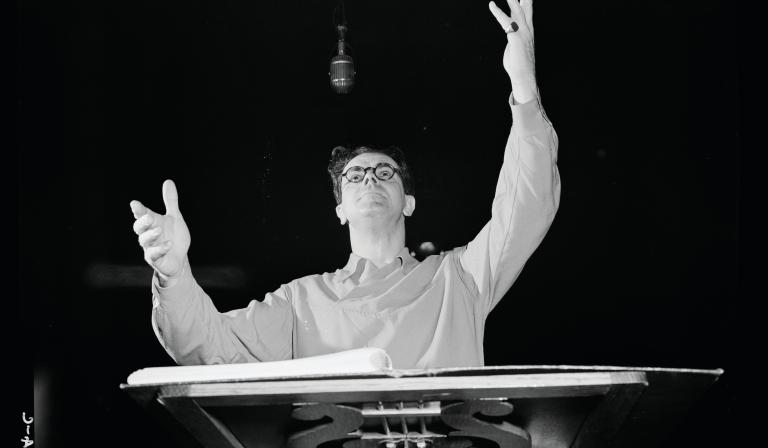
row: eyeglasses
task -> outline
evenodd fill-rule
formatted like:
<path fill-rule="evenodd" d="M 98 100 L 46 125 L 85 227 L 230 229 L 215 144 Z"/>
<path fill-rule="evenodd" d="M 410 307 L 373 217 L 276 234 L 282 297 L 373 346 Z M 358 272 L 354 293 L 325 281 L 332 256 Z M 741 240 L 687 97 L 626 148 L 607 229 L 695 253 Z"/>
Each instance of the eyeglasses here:
<path fill-rule="evenodd" d="M 346 172 L 342 174 L 349 182 L 356 183 L 363 181 L 368 171 L 372 170 L 376 178 L 382 181 L 390 180 L 396 173 L 401 173 L 398 169 L 385 162 L 381 162 L 374 167 L 368 167 L 364 168 L 360 166 L 351 166 Z"/>

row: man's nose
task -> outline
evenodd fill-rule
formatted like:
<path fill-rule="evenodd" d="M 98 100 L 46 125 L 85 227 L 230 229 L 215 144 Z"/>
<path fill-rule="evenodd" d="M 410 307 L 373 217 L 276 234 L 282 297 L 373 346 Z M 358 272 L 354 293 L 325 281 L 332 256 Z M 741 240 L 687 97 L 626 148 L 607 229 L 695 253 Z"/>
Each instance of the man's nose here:
<path fill-rule="evenodd" d="M 372 182 L 375 186 L 379 181 L 380 180 L 376 177 L 373 169 L 370 169 L 366 171 L 365 176 L 363 181 L 364 185 L 366 185 Z"/>

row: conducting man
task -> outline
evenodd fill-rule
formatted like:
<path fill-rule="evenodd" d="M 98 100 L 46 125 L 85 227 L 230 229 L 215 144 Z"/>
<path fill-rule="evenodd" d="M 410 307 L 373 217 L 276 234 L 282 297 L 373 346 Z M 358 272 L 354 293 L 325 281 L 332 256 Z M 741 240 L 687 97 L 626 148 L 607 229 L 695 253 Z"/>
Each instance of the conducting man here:
<path fill-rule="evenodd" d="M 486 317 L 509 289 L 551 225 L 559 204 L 560 184 L 556 160 L 558 139 L 541 106 L 534 74 L 532 0 L 509 0 L 511 18 L 491 2 L 488 6 L 508 38 L 502 61 L 513 88 L 509 100 L 513 121 L 493 202 L 490 220 L 469 244 L 417 262 L 405 246 L 405 217 L 412 214 L 416 206 L 412 180 L 402 153 L 398 148 L 334 148 L 329 168 L 337 204 L 335 211 L 342 225 L 348 225 L 352 252 L 346 265 L 337 271 L 295 279 L 243 308 L 221 314 L 195 280 L 187 256 L 191 235 L 179 209 L 177 189 L 170 179 L 163 184 L 164 215 L 153 212 L 136 200 L 130 203 L 135 219 L 134 226 L 147 263 L 154 268 L 152 325 L 160 341 L 176 362 L 184 365 L 285 360 L 365 347 L 380 347 L 388 352 L 396 369 L 483 366 L 483 338 Z"/>

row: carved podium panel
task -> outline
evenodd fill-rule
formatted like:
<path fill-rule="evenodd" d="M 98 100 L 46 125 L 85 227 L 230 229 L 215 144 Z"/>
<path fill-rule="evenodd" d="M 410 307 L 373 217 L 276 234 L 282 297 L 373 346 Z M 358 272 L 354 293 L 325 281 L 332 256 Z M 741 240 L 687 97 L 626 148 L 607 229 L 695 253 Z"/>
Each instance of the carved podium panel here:
<path fill-rule="evenodd" d="M 190 446 L 193 440 L 202 447 L 243 448 L 279 447 L 294 448 L 446 448 L 492 447 L 519 448 L 654 447 L 722 371 L 606 367 L 524 366 L 466 369 L 410 370 L 358 375 L 287 378 L 276 380 L 180 383 L 121 387 L 168 425 L 180 429 L 180 446 Z"/>

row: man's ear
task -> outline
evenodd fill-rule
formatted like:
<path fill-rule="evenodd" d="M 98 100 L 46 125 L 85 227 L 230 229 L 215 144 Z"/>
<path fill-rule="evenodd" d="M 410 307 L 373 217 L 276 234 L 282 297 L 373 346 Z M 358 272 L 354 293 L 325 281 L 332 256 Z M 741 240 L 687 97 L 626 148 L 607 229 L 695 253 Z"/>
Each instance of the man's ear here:
<path fill-rule="evenodd" d="M 339 218 L 341 225 L 345 225 L 347 223 L 347 219 L 343 211 L 341 204 L 338 204 L 335 209 L 337 217 Z"/>
<path fill-rule="evenodd" d="M 411 216 L 413 213 L 415 209 L 416 205 L 416 200 L 414 196 L 412 195 L 405 195 L 405 205 L 403 210 L 403 214 L 406 216 Z"/>

